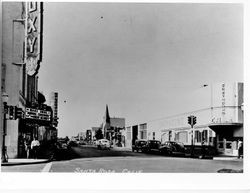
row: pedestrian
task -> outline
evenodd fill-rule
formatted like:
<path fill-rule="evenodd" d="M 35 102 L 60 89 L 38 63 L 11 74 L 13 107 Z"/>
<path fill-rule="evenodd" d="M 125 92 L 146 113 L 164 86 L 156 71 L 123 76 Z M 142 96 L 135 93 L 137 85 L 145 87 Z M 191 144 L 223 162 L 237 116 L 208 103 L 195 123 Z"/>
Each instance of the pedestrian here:
<path fill-rule="evenodd" d="M 37 159 L 38 155 L 39 148 L 40 146 L 40 142 L 36 139 L 38 138 L 34 138 L 32 142 L 31 143 L 31 148 L 33 152 L 34 159 Z"/>
<path fill-rule="evenodd" d="M 202 146 L 202 153 L 201 151 L 202 155 L 202 158 L 205 158 L 206 153 L 205 148 L 205 142 L 206 142 L 204 137 L 201 144 Z"/>
<path fill-rule="evenodd" d="M 242 141 L 239 140 L 238 143 L 238 158 L 241 159 L 239 158 L 243 157 L 243 145 Z"/>
<path fill-rule="evenodd" d="M 31 146 L 30 141 L 27 139 L 25 139 L 24 144 L 26 153 L 26 157 L 28 160 L 30 156 L 30 152 Z"/>

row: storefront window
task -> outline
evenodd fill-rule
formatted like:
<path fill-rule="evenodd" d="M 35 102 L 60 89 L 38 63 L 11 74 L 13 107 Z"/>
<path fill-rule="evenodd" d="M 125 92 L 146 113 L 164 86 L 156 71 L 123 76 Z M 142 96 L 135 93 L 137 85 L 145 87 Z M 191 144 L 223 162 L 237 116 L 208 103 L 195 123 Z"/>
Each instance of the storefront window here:
<path fill-rule="evenodd" d="M 201 142 L 202 140 L 202 136 L 200 131 L 195 131 L 195 142 Z"/>
<path fill-rule="evenodd" d="M 226 148 L 229 149 L 233 148 L 232 147 L 232 142 L 227 142 L 226 144 Z"/>
<path fill-rule="evenodd" d="M 147 139 L 147 124 L 142 124 L 139 126 L 140 132 L 140 139 Z"/>
<path fill-rule="evenodd" d="M 205 142 L 208 142 L 208 136 L 207 138 L 208 134 L 208 131 L 207 130 L 203 130 L 202 133 L 202 141 L 204 139 Z"/>

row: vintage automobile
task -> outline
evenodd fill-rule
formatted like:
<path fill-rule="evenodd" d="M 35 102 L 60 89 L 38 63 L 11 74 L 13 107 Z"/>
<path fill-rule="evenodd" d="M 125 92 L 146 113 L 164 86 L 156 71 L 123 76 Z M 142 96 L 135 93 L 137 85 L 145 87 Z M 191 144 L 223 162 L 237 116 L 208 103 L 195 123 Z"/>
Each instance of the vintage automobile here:
<path fill-rule="evenodd" d="M 105 139 L 100 139 L 96 141 L 97 148 L 100 149 L 110 149 L 111 148 L 111 144 L 109 140 Z"/>
<path fill-rule="evenodd" d="M 149 140 L 142 146 L 141 150 L 143 150 L 141 151 L 146 153 L 153 152 L 158 152 L 160 151 L 159 147 L 160 149 L 161 142 L 157 140 Z"/>
<path fill-rule="evenodd" d="M 183 143 L 179 142 L 171 141 L 166 141 L 168 142 L 164 142 L 160 147 L 160 152 L 165 155 L 185 155 L 186 150 Z"/>
<path fill-rule="evenodd" d="M 144 145 L 145 145 L 147 141 L 145 140 L 137 140 L 136 139 L 135 144 L 132 145 L 132 149 L 133 153 L 134 151 L 138 151 L 136 152 L 142 151 L 143 144 Z"/>

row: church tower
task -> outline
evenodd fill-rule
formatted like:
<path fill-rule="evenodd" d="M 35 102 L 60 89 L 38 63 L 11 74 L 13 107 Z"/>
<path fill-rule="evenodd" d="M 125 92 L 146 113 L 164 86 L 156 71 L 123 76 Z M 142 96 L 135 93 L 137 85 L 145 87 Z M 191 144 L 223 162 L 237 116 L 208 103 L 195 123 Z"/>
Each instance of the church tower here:
<path fill-rule="evenodd" d="M 107 137 L 107 132 L 110 128 L 110 118 L 109 114 L 108 105 L 106 105 L 106 109 L 105 114 L 103 120 L 103 128 L 104 138 L 106 138 L 106 139 L 110 137 L 108 135 Z"/>

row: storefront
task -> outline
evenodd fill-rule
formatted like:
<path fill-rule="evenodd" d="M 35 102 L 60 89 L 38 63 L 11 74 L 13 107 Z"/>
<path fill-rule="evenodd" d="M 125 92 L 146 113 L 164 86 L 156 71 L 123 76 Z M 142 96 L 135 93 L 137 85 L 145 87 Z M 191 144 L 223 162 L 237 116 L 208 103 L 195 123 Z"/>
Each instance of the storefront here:
<path fill-rule="evenodd" d="M 166 141 L 174 141 L 181 142 L 187 147 L 192 145 L 192 144 L 198 147 L 204 145 L 215 149 L 217 153 L 226 155 L 237 156 L 238 154 L 239 143 L 243 142 L 243 111 L 242 107 L 243 103 L 243 83 L 239 83 L 228 83 L 214 84 L 208 89 L 211 91 L 206 93 L 211 97 L 207 97 L 207 101 L 203 101 L 206 106 L 201 106 L 198 110 L 168 117 L 163 119 L 159 119 L 152 121 L 147 121 L 145 125 L 141 124 L 126 127 L 127 139 L 126 145 L 132 145 L 136 139 L 144 139 L 145 134 L 146 132 L 146 139 L 155 139 L 161 141 L 162 143 Z M 196 116 L 197 122 L 192 129 L 188 123 L 188 118 L 191 115 Z M 203 92 L 201 96 L 205 96 Z M 197 98 L 202 97 L 196 95 Z M 199 107 L 199 104 L 195 105 Z"/>
<path fill-rule="evenodd" d="M 52 112 L 51 108 L 47 107 L 49 108 L 47 110 L 34 108 L 26 108 L 25 114 L 24 118 L 19 120 L 18 141 L 18 157 L 26 157 L 26 153 L 24 143 L 26 140 L 29 144 L 35 138 L 36 138 L 40 141 L 41 145 L 46 144 L 48 141 L 53 140 L 54 136 L 53 131 L 57 129 L 52 127 Z"/>

